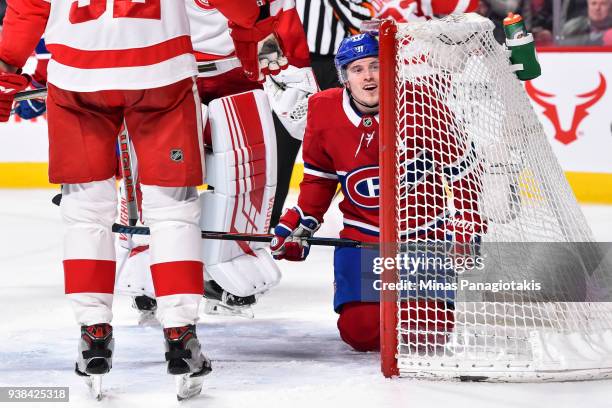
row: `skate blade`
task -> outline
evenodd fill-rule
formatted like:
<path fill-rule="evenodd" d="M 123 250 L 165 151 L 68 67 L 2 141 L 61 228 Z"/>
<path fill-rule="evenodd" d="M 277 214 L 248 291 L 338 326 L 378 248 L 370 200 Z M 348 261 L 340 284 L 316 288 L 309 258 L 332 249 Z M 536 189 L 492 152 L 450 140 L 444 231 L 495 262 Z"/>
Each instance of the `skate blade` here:
<path fill-rule="evenodd" d="M 207 300 L 205 307 L 205 314 L 211 315 L 232 316 L 245 318 L 250 319 L 254 319 L 254 312 L 250 306 L 240 307 L 231 307 L 217 301 L 213 301 Z"/>
<path fill-rule="evenodd" d="M 204 380 L 203 376 L 193 376 L 190 374 L 184 374 L 175 376 L 176 389 L 177 397 L 178 401 L 182 401 L 193 397 L 199 395 L 202 389 Z"/>
<path fill-rule="evenodd" d="M 102 388 L 102 375 L 89 375 L 86 377 L 84 377 L 85 382 L 89 388 L 91 394 L 95 399 L 99 401 L 103 399 Z"/>

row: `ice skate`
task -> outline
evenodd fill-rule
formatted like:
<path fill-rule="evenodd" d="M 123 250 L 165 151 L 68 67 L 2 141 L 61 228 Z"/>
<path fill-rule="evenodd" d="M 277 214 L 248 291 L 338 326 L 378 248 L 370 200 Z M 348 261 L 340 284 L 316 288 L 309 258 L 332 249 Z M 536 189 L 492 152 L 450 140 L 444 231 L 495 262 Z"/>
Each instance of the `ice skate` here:
<path fill-rule="evenodd" d="M 226 291 L 218 284 L 213 280 L 205 282 L 204 298 L 206 299 L 205 309 L 205 313 L 211 315 L 224 315 L 237 316 L 251 319 L 255 317 L 251 306 L 256 303 L 256 299 L 255 295 L 243 297 L 234 295 Z"/>
<path fill-rule="evenodd" d="M 164 328 L 165 343 L 166 349 L 165 358 L 167 362 L 167 372 L 175 377 L 177 392 L 177 399 L 180 401 L 198 395 L 201 391 L 203 383 L 203 377 L 212 371 L 211 362 L 201 353 L 201 347 L 196 335 L 195 325 L 170 328 Z"/>
<path fill-rule="evenodd" d="M 157 320 L 155 315 L 157 310 L 157 304 L 156 299 L 144 295 L 133 297 L 133 307 L 138 311 L 139 315 L 138 320 L 138 324 L 142 326 L 147 326 L 160 324 Z"/>
<path fill-rule="evenodd" d="M 98 324 L 87 326 L 81 326 L 81 337 L 79 344 L 77 361 L 75 367 L 75 373 L 84 378 L 85 382 L 88 386 L 93 396 L 98 400 L 102 400 L 102 393 L 101 384 L 103 375 L 109 372 L 112 366 L 112 356 L 114 345 L 114 340 L 112 336 L 112 326 L 109 324 Z"/>

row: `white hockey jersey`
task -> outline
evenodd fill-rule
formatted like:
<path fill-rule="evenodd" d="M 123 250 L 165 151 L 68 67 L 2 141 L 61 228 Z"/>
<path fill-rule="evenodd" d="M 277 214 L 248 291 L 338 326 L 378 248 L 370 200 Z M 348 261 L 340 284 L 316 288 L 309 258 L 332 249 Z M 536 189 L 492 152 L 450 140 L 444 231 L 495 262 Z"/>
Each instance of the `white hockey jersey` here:
<path fill-rule="evenodd" d="M 235 56 L 235 49 L 228 25 L 228 18 L 207 0 L 185 0 L 187 13 L 191 30 L 191 38 L 195 56 L 198 62 L 211 61 L 216 61 L 230 58 Z M 291 65 L 299 67 L 309 66 L 307 42 L 295 6 L 295 0 L 270 0 L 270 15 L 277 18 L 275 33 L 287 49 L 283 50 L 288 58 Z M 215 75 L 239 66 L 240 62 L 236 61 L 232 64 L 219 65 Z M 241 4 L 242 8 L 246 4 Z"/>
<path fill-rule="evenodd" d="M 63 89 L 75 91 L 94 91 L 108 89 L 145 89 L 165 86 L 196 74 L 195 62 L 192 55 L 188 20 L 183 4 L 174 0 L 147 0 L 143 2 L 107 1 L 79 1 L 56 0 L 51 2 L 51 9 L 45 35 L 47 47 L 53 56 L 48 67 L 48 81 Z"/>
<path fill-rule="evenodd" d="M 207 2 L 200 0 L 185 0 L 187 13 L 191 29 L 191 39 L 194 51 L 197 61 L 212 61 L 232 57 L 235 53 L 234 45 L 229 33 L 228 24 L 228 19 L 221 13 Z"/>

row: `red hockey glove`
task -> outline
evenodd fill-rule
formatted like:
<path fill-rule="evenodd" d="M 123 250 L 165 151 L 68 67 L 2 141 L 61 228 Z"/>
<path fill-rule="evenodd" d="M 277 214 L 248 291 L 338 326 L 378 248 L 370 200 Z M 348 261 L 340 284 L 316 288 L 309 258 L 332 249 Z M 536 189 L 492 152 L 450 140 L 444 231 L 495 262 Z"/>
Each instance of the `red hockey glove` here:
<path fill-rule="evenodd" d="M 278 20 L 276 16 L 270 16 L 269 3 L 266 1 L 261 7 L 260 18 L 252 28 L 248 28 L 242 27 L 230 21 L 229 26 L 231 30 L 231 34 L 236 50 L 236 55 L 239 59 L 246 75 L 249 79 L 254 81 L 263 82 L 267 74 L 277 74 L 283 69 L 287 68 L 288 64 L 287 58 L 283 56 L 282 49 L 276 34 L 278 26 Z"/>
<path fill-rule="evenodd" d="M 309 245 L 306 240 L 314 234 L 319 228 L 320 224 L 314 217 L 305 215 L 298 206 L 285 211 L 274 231 L 275 236 L 272 241 L 270 247 L 272 255 L 276 259 L 286 259 L 292 261 L 302 261 L 309 255 Z"/>
<path fill-rule="evenodd" d="M 448 222 L 446 226 L 446 240 L 452 242 L 454 254 L 458 256 L 477 256 L 480 252 L 481 236 L 487 232 L 487 223 L 476 213 L 468 211 L 458 211 Z"/>
<path fill-rule="evenodd" d="M 253 28 L 246 28 L 230 21 L 231 35 L 234 41 L 237 56 L 240 60 L 247 76 L 253 81 L 263 82 L 267 74 L 276 75 L 290 64 L 298 68 L 310 67 L 310 56 L 306 37 L 297 10 L 286 2 L 280 10 L 278 2 L 274 3 L 275 10 L 271 10 L 270 0 L 259 0 L 259 17 Z"/>
<path fill-rule="evenodd" d="M 16 94 L 26 89 L 30 82 L 30 76 L 10 73 L 0 71 L 0 122 L 7 122 L 10 116 Z"/>

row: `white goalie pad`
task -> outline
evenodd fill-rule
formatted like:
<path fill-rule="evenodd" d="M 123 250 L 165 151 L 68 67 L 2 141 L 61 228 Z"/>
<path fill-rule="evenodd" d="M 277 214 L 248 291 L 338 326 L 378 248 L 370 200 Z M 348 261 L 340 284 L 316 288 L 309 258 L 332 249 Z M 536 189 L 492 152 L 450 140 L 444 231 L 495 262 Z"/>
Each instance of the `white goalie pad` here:
<path fill-rule="evenodd" d="M 156 298 L 150 269 L 150 257 L 148 245 L 142 246 L 137 246 L 131 249 L 124 247 L 119 240 L 116 246 L 117 260 L 117 273 L 115 285 L 115 293 L 130 296 L 136 296 L 145 295 L 152 298 Z"/>
<path fill-rule="evenodd" d="M 203 230 L 249 233 L 268 233 L 277 180 L 276 143 L 274 127 L 270 108 L 265 94 L 261 89 L 214 100 L 208 105 L 208 113 L 212 145 L 207 147 L 206 166 L 207 184 L 215 189 L 203 192 L 200 196 L 202 211 L 201 226 Z M 263 292 L 276 285 L 280 279 L 280 271 L 263 244 L 238 241 L 204 240 L 203 255 L 206 271 L 205 280 L 214 280 L 227 291 L 238 296 L 248 296 Z"/>
<path fill-rule="evenodd" d="M 283 125 L 292 137 L 299 140 L 303 140 L 306 124 L 308 101 L 310 96 L 319 91 L 318 85 L 311 67 L 303 68 L 297 68 L 293 66 L 289 66 L 288 68 L 277 75 L 267 77 L 264 84 L 264 88 L 272 109 L 277 115 Z"/>

